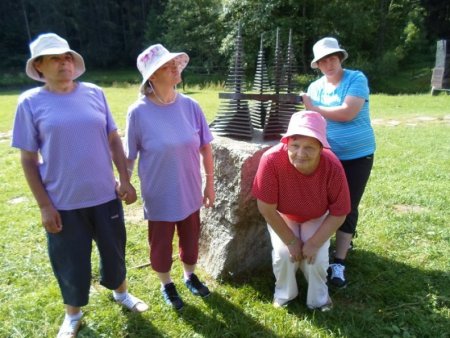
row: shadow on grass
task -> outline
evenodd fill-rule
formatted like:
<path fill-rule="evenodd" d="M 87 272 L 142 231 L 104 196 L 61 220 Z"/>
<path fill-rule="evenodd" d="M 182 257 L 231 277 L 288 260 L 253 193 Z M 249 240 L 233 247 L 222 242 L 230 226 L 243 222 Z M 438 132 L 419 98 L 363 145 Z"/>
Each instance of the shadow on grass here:
<path fill-rule="evenodd" d="M 166 335 L 162 334 L 159 329 L 156 328 L 149 319 L 144 317 L 142 313 L 134 313 L 124 308 L 121 309 L 122 314 L 126 319 L 127 323 L 126 324 L 127 329 L 123 336 L 126 337 L 165 337 Z M 105 337 L 105 333 L 100 333 L 94 329 L 90 327 L 86 321 L 89 315 L 89 311 L 85 311 L 85 318 L 81 326 L 77 336 L 79 338 L 94 338 Z"/>
<path fill-rule="evenodd" d="M 89 337 L 96 338 L 101 336 L 84 323 L 82 323 L 77 335 L 78 338 L 87 338 Z"/>
<path fill-rule="evenodd" d="M 350 337 L 380 337 L 385 336 L 416 337 L 448 337 L 449 332 L 450 294 L 450 272 L 424 270 L 412 267 L 402 262 L 393 261 L 364 250 L 358 249 L 350 253 L 347 263 L 346 276 L 349 282 L 348 286 L 344 289 L 330 289 L 330 294 L 333 300 L 334 306 L 332 311 L 323 313 L 309 311 L 306 307 L 306 282 L 300 273 L 297 278 L 300 288 L 299 299 L 290 304 L 287 309 L 291 313 L 303 318 L 308 315 L 315 326 L 323 328 L 337 334 Z"/>
<path fill-rule="evenodd" d="M 349 282 L 345 289 L 330 289 L 330 294 L 334 304 L 332 311 L 327 312 L 311 311 L 306 306 L 306 292 L 307 284 L 301 272 L 297 272 L 297 280 L 299 287 L 299 296 L 285 308 L 273 311 L 285 311 L 296 316 L 301 320 L 306 319 L 314 326 L 323 330 L 339 336 L 354 337 L 449 337 L 450 307 L 450 271 L 433 271 L 412 267 L 404 263 L 392 260 L 361 249 L 356 249 L 350 253 L 347 262 L 346 276 Z M 250 287 L 257 293 L 257 297 L 263 302 L 271 302 L 273 297 L 274 281 L 272 269 L 259 271 L 251 276 L 240 277 L 226 283 L 235 287 Z"/>
<path fill-rule="evenodd" d="M 252 289 L 256 292 L 259 300 L 265 303 L 272 303 L 275 281 L 272 270 L 271 263 L 267 262 L 259 269 L 253 271 L 249 273 L 242 273 L 237 276 L 231 279 L 227 279 L 223 282 L 233 287 L 239 288 L 245 285 L 250 285 Z M 300 274 L 297 278 L 303 278 Z"/>
<path fill-rule="evenodd" d="M 249 316 L 244 313 L 239 307 L 233 304 L 219 294 L 212 292 L 210 296 L 204 299 L 211 311 L 211 315 L 206 316 L 204 312 L 192 305 L 186 304 L 180 315 L 188 325 L 190 325 L 195 332 L 204 337 L 257 337 L 279 337 L 269 328 L 265 327 Z"/>
<path fill-rule="evenodd" d="M 126 317 L 128 322 L 127 327 L 127 337 L 164 337 L 164 335 L 151 323 L 149 319 L 144 318 L 140 313 L 133 313 L 127 310 L 123 309 L 123 312 Z"/>
<path fill-rule="evenodd" d="M 182 94 L 189 96 L 190 95 L 198 94 L 199 92 L 200 91 L 186 90 L 183 89 L 182 92 Z"/>

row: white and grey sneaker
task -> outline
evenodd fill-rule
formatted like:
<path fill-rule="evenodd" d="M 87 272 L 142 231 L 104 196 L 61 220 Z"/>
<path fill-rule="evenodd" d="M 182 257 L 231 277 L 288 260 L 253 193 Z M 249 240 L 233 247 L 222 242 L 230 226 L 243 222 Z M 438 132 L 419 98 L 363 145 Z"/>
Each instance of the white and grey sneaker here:
<path fill-rule="evenodd" d="M 344 265 L 336 263 L 330 265 L 328 269 L 328 280 L 331 285 L 338 288 L 345 288 L 347 284 L 347 282 L 344 275 L 345 267 Z"/>
<path fill-rule="evenodd" d="M 79 319 L 75 319 L 71 320 L 67 318 L 64 319 L 63 323 L 60 328 L 58 333 L 57 338 L 72 338 L 76 337 L 81 324 L 81 320 L 82 316 L 80 316 Z"/>
<path fill-rule="evenodd" d="M 333 304 L 330 297 L 328 297 L 328 299 L 326 303 L 318 307 L 312 307 L 308 306 L 309 309 L 315 311 L 326 312 L 332 310 L 333 306 Z"/>

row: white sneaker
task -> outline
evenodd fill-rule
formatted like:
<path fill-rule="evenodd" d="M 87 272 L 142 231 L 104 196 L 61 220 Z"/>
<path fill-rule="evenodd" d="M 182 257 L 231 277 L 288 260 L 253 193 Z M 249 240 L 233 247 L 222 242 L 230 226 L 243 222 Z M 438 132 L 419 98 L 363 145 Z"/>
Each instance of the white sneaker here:
<path fill-rule="evenodd" d="M 71 338 L 76 337 L 76 336 L 81 324 L 81 321 L 82 315 L 79 319 L 75 320 L 71 320 L 67 318 L 65 318 L 60 328 L 58 333 L 57 338 Z"/>
<path fill-rule="evenodd" d="M 333 304 L 331 299 L 329 296 L 328 299 L 326 303 L 318 307 L 310 307 L 308 306 L 309 309 L 314 311 L 318 311 L 325 312 L 329 311 L 333 308 Z"/>
<path fill-rule="evenodd" d="M 146 311 L 149 307 L 148 306 L 145 302 L 129 293 L 127 293 L 127 295 L 124 299 L 120 300 L 115 299 L 115 301 L 123 306 L 129 310 L 133 312 L 141 313 Z"/>
<path fill-rule="evenodd" d="M 274 297 L 272 305 L 276 308 L 280 308 L 285 307 L 297 298 L 298 297 L 295 297 L 289 300 L 283 300 L 275 298 Z"/>
<path fill-rule="evenodd" d="M 335 264 L 330 264 L 328 271 L 328 279 L 331 285 L 335 287 L 341 288 L 345 288 L 347 284 L 347 282 L 344 276 L 345 266 L 337 263 L 333 263 Z"/>

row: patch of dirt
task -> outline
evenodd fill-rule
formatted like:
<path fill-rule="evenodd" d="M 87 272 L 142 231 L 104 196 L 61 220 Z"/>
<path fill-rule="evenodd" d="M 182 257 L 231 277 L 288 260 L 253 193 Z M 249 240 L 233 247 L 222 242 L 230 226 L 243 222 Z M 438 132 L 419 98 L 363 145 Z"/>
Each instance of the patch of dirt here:
<path fill-rule="evenodd" d="M 28 202 L 28 198 L 26 197 L 19 197 L 12 199 L 7 202 L 10 204 L 16 204 Z"/>
<path fill-rule="evenodd" d="M 415 205 L 411 205 L 397 204 L 398 205 L 393 205 L 394 210 L 398 213 L 400 214 L 411 213 L 423 213 L 428 211 L 428 209 L 424 207 Z"/>
<path fill-rule="evenodd" d="M 450 115 L 448 114 L 441 117 L 419 116 L 418 117 L 410 118 L 402 120 L 390 119 L 384 119 L 380 118 L 376 119 L 372 119 L 371 121 L 373 125 L 378 125 L 389 126 L 394 127 L 400 125 L 415 126 L 419 124 L 428 123 L 437 123 L 450 124 Z"/>
<path fill-rule="evenodd" d="M 144 213 L 142 207 L 136 203 L 132 205 L 126 205 L 123 202 L 124 214 L 126 224 L 147 225 L 147 221 L 144 218 Z"/>
<path fill-rule="evenodd" d="M 0 140 L 8 140 L 10 139 L 12 135 L 12 131 L 8 131 L 6 132 L 0 133 Z"/>

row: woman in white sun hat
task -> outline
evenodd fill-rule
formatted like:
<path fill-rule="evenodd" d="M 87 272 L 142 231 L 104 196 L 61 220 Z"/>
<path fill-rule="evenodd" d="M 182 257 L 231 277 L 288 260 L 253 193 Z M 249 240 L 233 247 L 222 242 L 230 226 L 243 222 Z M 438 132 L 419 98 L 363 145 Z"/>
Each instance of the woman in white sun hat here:
<path fill-rule="evenodd" d="M 365 75 L 360 71 L 345 69 L 342 66 L 343 61 L 347 59 L 348 53 L 340 47 L 338 41 L 331 37 L 325 37 L 317 42 L 313 47 L 314 58 L 310 64 L 313 69 L 318 68 L 324 75 L 310 85 L 306 94 L 302 95 L 305 108 L 320 113 L 327 121 L 327 138 L 333 151 L 340 160 L 345 170 L 350 191 L 352 210 L 336 233 L 336 246 L 335 255 L 328 272 L 331 285 L 339 288 L 347 286 L 347 281 L 344 274 L 345 268 L 345 260 L 355 234 L 358 217 L 358 207 L 370 175 L 373 164 L 375 148 L 376 148 L 374 132 L 371 125 L 369 109 L 369 92 L 368 81 Z"/>
<path fill-rule="evenodd" d="M 13 128 L 12 146 L 20 149 L 22 165 L 26 179 L 40 209 L 42 222 L 47 234 L 48 252 L 52 267 L 60 287 L 66 311 L 65 317 L 57 337 L 75 337 L 80 326 L 82 314 L 81 307 L 88 304 L 91 279 L 91 263 L 92 241 L 96 242 L 101 262 L 100 283 L 113 291 L 113 297 L 118 303 L 135 312 L 145 311 L 148 307 L 145 303 L 127 292 L 125 257 L 126 234 L 120 197 L 128 204 L 136 201 L 136 193 L 129 179 L 122 143 L 102 90 L 93 84 L 75 81 L 86 70 L 82 56 L 70 48 L 66 40 L 53 33 L 41 35 L 30 44 L 31 56 L 26 65 L 26 74 L 32 79 L 42 82 L 43 86 L 28 90 L 20 95 Z M 112 166 L 113 161 L 121 179 L 116 184 Z"/>
<path fill-rule="evenodd" d="M 183 306 L 183 302 L 179 296 L 170 274 L 172 263 L 172 243 L 176 227 L 179 239 L 179 256 L 183 265 L 185 286 L 195 295 L 205 297 L 210 294 L 208 288 L 199 280 L 194 271 L 198 256 L 198 244 L 200 232 L 200 224 L 199 211 L 201 206 L 212 207 L 215 199 L 212 149 L 210 143 L 213 138 L 202 110 L 196 101 L 176 91 L 176 85 L 181 82 L 181 73 L 190 59 L 186 53 L 172 53 L 160 44 L 155 44 L 143 51 L 137 58 L 137 67 L 143 78 L 140 88 L 140 98 L 129 107 L 127 119 L 125 152 L 128 159 L 128 170 L 132 174 L 135 160 L 139 157 L 138 174 L 140 179 L 145 219 L 148 221 L 148 239 L 150 247 L 150 259 L 152 268 L 160 279 L 163 298 L 167 304 L 179 311 Z M 205 186 L 202 194 L 202 170 L 205 181 Z"/>

